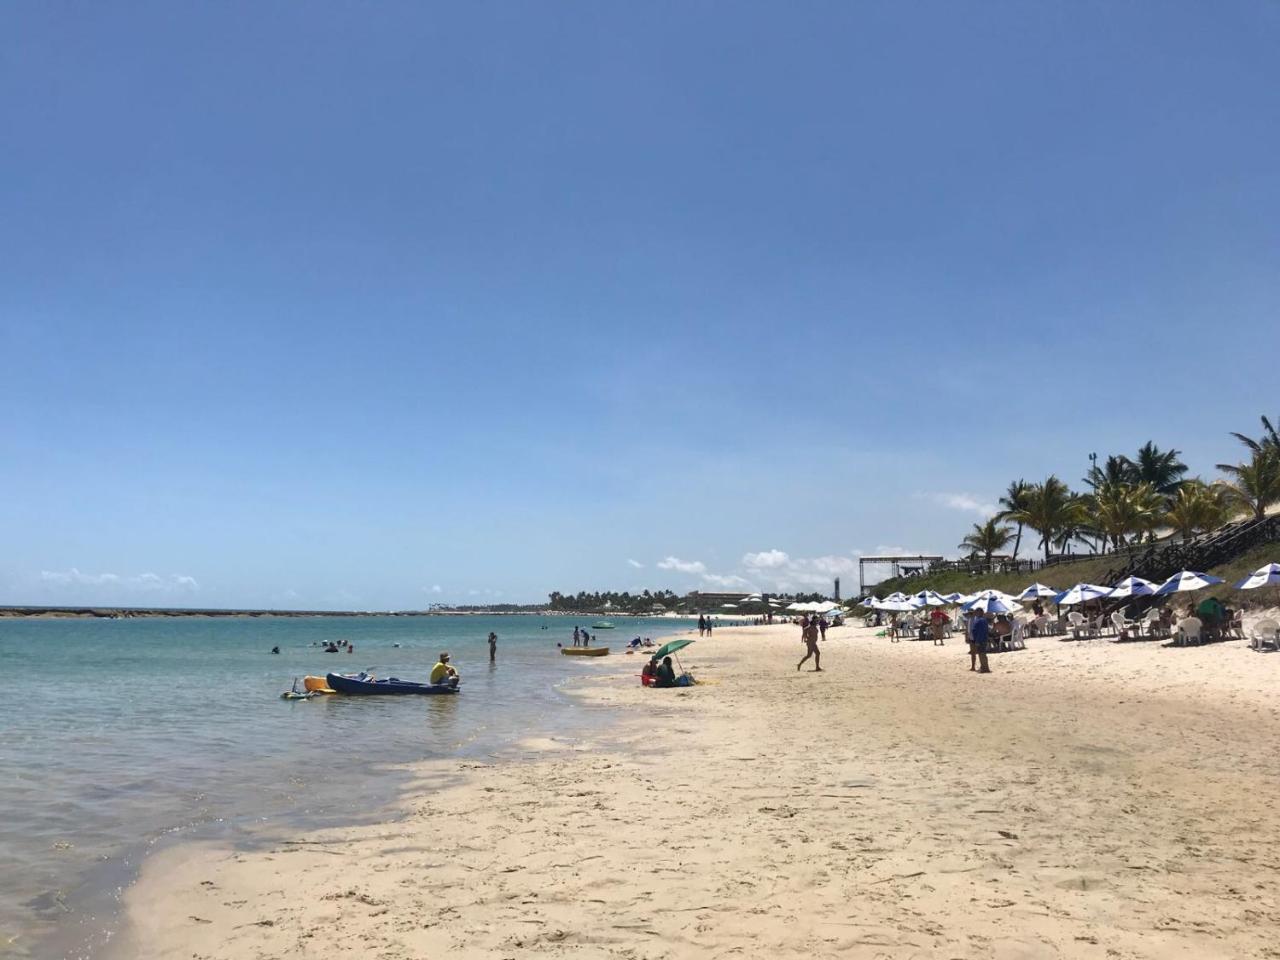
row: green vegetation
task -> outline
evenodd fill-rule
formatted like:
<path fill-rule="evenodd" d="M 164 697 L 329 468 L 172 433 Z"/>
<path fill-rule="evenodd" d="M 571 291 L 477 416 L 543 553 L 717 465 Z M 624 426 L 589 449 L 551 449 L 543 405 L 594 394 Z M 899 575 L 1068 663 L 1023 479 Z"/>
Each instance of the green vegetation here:
<path fill-rule="evenodd" d="M 633 595 L 628 592 L 594 592 L 580 591 L 576 595 L 564 594 L 554 590 L 549 596 L 549 609 L 555 611 L 603 613 L 609 612 L 643 614 L 677 609 L 681 598 L 671 590 L 646 591 Z"/>

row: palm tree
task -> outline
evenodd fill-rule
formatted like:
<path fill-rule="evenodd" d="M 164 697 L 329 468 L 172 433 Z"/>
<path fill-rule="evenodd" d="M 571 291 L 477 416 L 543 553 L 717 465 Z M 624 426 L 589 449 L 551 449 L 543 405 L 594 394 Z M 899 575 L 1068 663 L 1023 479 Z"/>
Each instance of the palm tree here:
<path fill-rule="evenodd" d="M 1132 472 L 1132 483 L 1149 483 L 1157 493 L 1170 497 L 1176 493 L 1188 468 L 1179 458 L 1181 451 L 1174 449 L 1162 452 L 1153 442 L 1149 441 L 1138 450 L 1136 459 L 1125 458 Z"/>
<path fill-rule="evenodd" d="M 1275 424 L 1264 415 L 1260 418 L 1264 432 L 1261 438 L 1256 440 L 1237 432 L 1231 432 L 1231 435 L 1241 442 L 1255 454 L 1267 448 L 1280 449 L 1280 418 L 1276 418 Z"/>
<path fill-rule="evenodd" d="M 1079 498 L 1054 474 L 1041 483 L 1032 485 L 1027 494 L 1027 504 L 1025 508 L 1012 514 L 1009 518 L 1025 525 L 1040 534 L 1040 542 L 1044 548 L 1045 560 L 1049 559 L 1052 546 L 1065 543 L 1064 532 L 1069 540 L 1085 521 L 1086 513 Z"/>
<path fill-rule="evenodd" d="M 1014 537 L 1012 529 L 1001 524 L 998 518 L 991 518 L 983 524 L 974 524 L 971 531 L 957 547 L 983 554 L 987 569 L 991 568 L 991 560 L 994 553 L 1005 548 Z"/>
<path fill-rule="evenodd" d="M 1253 448 L 1253 455 L 1249 461 L 1236 464 L 1217 464 L 1218 469 L 1227 474 L 1227 478 L 1218 481 L 1229 504 L 1237 509 L 1252 513 L 1254 519 L 1262 519 L 1266 514 L 1267 508 L 1280 501 L 1280 445 L 1272 445 L 1268 439 Z"/>
<path fill-rule="evenodd" d="M 1214 529 L 1226 522 L 1230 508 L 1224 496 L 1224 488 L 1220 485 L 1210 485 L 1197 478 L 1184 481 L 1173 499 L 1163 519 L 1163 524 L 1171 527 L 1186 539 L 1203 532 Z"/>
<path fill-rule="evenodd" d="M 1103 467 L 1098 467 L 1095 463 L 1090 469 L 1082 481 L 1095 491 L 1105 485 L 1113 485 L 1130 484 L 1136 482 L 1136 477 L 1133 462 L 1123 455 L 1108 455 Z"/>
<path fill-rule="evenodd" d="M 998 500 L 1002 509 L 996 514 L 996 520 L 1015 520 L 1016 524 L 1016 537 L 1013 555 L 1016 560 L 1019 553 L 1024 523 L 1015 519 L 1018 513 L 1024 511 L 1027 505 L 1031 485 L 1021 478 L 1010 483 L 1006 493 Z"/>
<path fill-rule="evenodd" d="M 1121 484 L 1109 484 L 1100 488 L 1086 500 L 1091 516 L 1088 528 L 1101 538 L 1104 548 L 1108 538 L 1117 549 L 1126 544 L 1128 536 L 1138 536 L 1155 529 L 1161 519 L 1165 509 L 1165 499 L 1152 484 L 1144 482 L 1135 485 Z"/>

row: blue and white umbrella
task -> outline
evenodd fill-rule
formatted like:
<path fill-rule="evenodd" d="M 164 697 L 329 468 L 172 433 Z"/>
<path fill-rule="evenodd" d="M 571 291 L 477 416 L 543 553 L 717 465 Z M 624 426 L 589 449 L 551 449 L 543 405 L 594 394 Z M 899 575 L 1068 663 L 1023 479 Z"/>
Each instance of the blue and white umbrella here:
<path fill-rule="evenodd" d="M 1020 605 L 1012 600 L 1008 601 L 997 596 L 976 597 L 961 608 L 971 612 L 978 610 L 988 613 L 1005 614 L 1016 612 L 1021 609 Z"/>
<path fill-rule="evenodd" d="M 1272 563 L 1259 569 L 1242 581 L 1234 586 L 1238 589 L 1253 589 L 1265 586 L 1280 584 L 1280 564 Z"/>
<path fill-rule="evenodd" d="M 947 603 L 958 603 L 963 601 L 964 595 L 958 592 L 954 592 L 943 597 L 949 602 Z"/>
<path fill-rule="evenodd" d="M 943 606 L 948 605 L 949 601 L 944 597 L 931 590 L 925 590 L 911 597 L 909 601 L 914 607 L 937 606 Z"/>
<path fill-rule="evenodd" d="M 865 608 L 874 608 L 878 598 L 871 596 L 866 597 L 859 605 Z"/>
<path fill-rule="evenodd" d="M 1079 604 L 1092 600 L 1104 598 L 1110 593 L 1110 588 L 1086 583 L 1079 583 L 1055 597 L 1055 602 L 1061 606 L 1067 606 Z"/>
<path fill-rule="evenodd" d="M 1037 598 L 1050 598 L 1058 596 L 1062 591 L 1058 589 L 1037 582 L 1029 586 L 1017 596 L 1017 600 L 1022 601 Z"/>
<path fill-rule="evenodd" d="M 1116 585 L 1108 594 L 1109 599 L 1123 598 L 1139 596 L 1150 596 L 1156 593 L 1157 587 L 1155 583 L 1136 576 L 1130 576 Z"/>
<path fill-rule="evenodd" d="M 1203 573 L 1184 570 L 1170 577 L 1155 591 L 1155 595 L 1168 595 L 1173 593 L 1194 591 L 1209 586 L 1224 583 L 1222 579 Z"/>

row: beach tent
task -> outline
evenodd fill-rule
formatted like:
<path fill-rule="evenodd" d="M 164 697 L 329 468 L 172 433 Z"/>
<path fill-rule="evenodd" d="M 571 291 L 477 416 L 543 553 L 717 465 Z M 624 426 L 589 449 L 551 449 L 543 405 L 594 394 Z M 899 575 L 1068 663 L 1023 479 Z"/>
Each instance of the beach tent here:
<path fill-rule="evenodd" d="M 1017 595 L 1017 600 L 1022 601 L 1037 598 L 1051 598 L 1058 595 L 1063 591 L 1037 582 L 1029 586 Z"/>
<path fill-rule="evenodd" d="M 1088 601 L 1106 597 L 1110 593 L 1110 588 L 1086 583 L 1079 583 L 1055 597 L 1055 602 L 1060 606 L 1069 606 L 1084 603 Z"/>
<path fill-rule="evenodd" d="M 1174 593 L 1194 591 L 1209 586 L 1224 583 L 1222 579 L 1208 574 L 1184 570 L 1170 577 L 1155 590 L 1155 595 L 1169 595 Z"/>
<path fill-rule="evenodd" d="M 1136 576 L 1130 576 L 1115 586 L 1108 594 L 1108 598 L 1112 599 L 1152 595 L 1156 592 L 1157 584 Z"/>
<path fill-rule="evenodd" d="M 1280 564 L 1270 563 L 1256 571 L 1248 577 L 1235 585 L 1237 589 L 1254 589 L 1266 586 L 1280 584 Z"/>

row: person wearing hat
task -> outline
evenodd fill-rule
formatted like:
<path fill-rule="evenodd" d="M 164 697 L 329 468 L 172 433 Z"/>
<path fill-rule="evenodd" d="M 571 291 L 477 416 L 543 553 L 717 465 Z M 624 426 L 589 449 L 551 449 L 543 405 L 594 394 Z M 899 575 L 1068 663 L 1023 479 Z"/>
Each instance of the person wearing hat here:
<path fill-rule="evenodd" d="M 450 654 L 446 651 L 440 653 L 439 661 L 435 665 L 430 674 L 430 684 L 457 683 L 458 673 L 450 664 Z"/>

